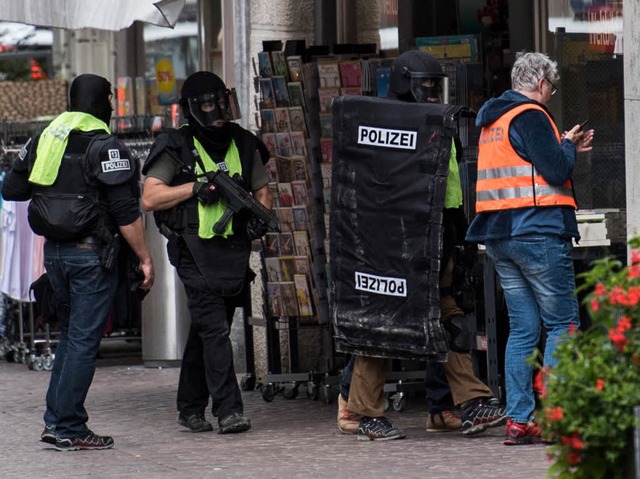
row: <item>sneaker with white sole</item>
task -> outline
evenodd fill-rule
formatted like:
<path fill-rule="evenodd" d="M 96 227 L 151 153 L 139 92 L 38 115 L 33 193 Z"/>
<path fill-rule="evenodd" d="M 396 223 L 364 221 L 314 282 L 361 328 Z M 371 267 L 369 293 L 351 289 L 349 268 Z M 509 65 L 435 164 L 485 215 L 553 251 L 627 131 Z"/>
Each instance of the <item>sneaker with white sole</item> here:
<path fill-rule="evenodd" d="M 467 401 L 461 408 L 462 431 L 463 435 L 472 435 L 480 433 L 484 431 L 488 428 L 500 426 L 507 423 L 506 408 L 501 406 L 497 398 L 480 398 Z"/>
<path fill-rule="evenodd" d="M 357 433 L 357 439 L 365 441 L 385 441 L 389 440 L 402 439 L 406 437 L 406 435 L 404 431 L 393 426 L 391 422 L 385 417 L 369 417 L 363 416 L 360 420 L 359 427 Z"/>
<path fill-rule="evenodd" d="M 114 441 L 112 437 L 108 436 L 101 436 L 97 435 L 91 431 L 88 431 L 84 434 L 74 438 L 57 438 L 55 445 L 55 448 L 60 451 L 89 450 L 96 450 L 109 449 L 114 446 Z"/>

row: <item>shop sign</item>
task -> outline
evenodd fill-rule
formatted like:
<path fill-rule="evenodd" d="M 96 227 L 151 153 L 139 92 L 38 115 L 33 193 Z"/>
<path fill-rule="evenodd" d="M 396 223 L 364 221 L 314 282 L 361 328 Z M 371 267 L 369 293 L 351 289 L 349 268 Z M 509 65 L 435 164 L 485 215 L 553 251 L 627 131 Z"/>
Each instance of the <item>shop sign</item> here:
<path fill-rule="evenodd" d="M 618 3 L 602 4 L 593 4 L 588 7 L 586 19 L 589 23 L 589 49 L 592 51 L 607 53 L 613 53 L 616 41 L 616 34 L 612 32 L 611 27 L 614 21 L 622 16 L 622 2 Z"/>
<path fill-rule="evenodd" d="M 162 55 L 155 55 L 155 63 L 156 81 L 158 96 L 158 101 L 160 105 L 169 105 L 177 101 L 177 92 L 175 74 L 172 59 L 169 57 Z"/>

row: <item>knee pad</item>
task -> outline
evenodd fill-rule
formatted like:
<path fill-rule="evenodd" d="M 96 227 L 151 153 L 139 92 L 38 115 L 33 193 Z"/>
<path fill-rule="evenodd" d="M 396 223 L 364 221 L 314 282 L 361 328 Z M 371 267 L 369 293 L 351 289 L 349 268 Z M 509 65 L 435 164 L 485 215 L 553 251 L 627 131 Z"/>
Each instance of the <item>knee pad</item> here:
<path fill-rule="evenodd" d="M 450 349 L 456 352 L 463 353 L 469 353 L 473 347 L 474 337 L 473 333 L 470 330 L 467 319 L 463 316 L 456 316 L 442 322 L 445 329 L 450 334 L 449 343 Z"/>

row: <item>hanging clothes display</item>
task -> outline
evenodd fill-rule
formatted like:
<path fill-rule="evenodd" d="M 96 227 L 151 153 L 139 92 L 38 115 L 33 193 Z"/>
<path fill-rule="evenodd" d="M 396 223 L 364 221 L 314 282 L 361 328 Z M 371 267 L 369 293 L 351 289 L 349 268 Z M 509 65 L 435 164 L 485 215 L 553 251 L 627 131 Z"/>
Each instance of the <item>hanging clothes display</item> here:
<path fill-rule="evenodd" d="M 26 302 L 31 301 L 29 294 L 29 288 L 32 282 L 44 272 L 43 260 L 43 252 L 44 238 L 35 235 L 29 226 L 27 213 L 29 202 L 21 202 L 3 201 L 0 218 L 0 226 L 2 230 L 1 247 L 3 253 L 0 265 L 0 291 L 15 300 Z"/>

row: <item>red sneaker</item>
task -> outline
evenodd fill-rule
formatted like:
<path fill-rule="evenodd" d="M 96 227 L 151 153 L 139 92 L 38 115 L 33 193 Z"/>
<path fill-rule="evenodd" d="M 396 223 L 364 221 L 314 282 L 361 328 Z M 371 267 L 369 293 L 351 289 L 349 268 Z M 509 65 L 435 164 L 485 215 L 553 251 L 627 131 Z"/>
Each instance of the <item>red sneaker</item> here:
<path fill-rule="evenodd" d="M 517 445 L 538 444 L 542 442 L 542 432 L 539 426 L 533 421 L 531 421 L 525 424 L 516 422 L 509 418 L 506 428 L 506 437 L 504 441 L 504 445 Z"/>

